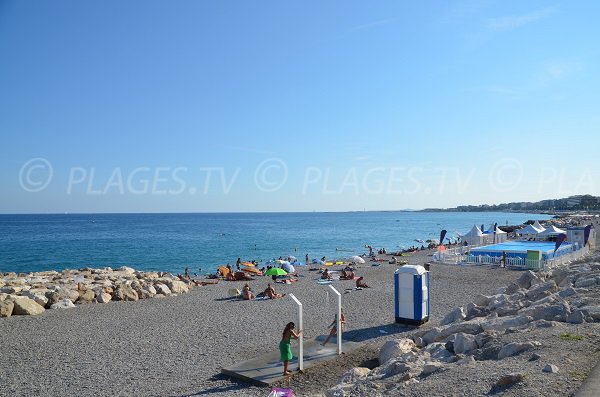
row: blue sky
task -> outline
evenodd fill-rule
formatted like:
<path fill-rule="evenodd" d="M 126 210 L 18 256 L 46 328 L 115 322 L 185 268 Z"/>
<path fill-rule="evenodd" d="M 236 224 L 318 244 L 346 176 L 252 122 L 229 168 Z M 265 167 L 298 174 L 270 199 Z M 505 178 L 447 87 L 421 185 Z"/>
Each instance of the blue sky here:
<path fill-rule="evenodd" d="M 21 2 L 0 1 L 0 176 L 2 213 L 61 212 L 347 211 L 436 207 L 556 198 L 576 194 L 600 194 L 599 139 L 600 52 L 597 2 L 487 1 L 374 2 L 186 1 Z"/>

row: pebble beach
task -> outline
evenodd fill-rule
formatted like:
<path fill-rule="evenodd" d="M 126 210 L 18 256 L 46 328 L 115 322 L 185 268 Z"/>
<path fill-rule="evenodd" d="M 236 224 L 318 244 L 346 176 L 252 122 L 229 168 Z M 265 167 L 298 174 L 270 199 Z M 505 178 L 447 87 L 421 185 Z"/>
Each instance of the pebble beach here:
<path fill-rule="evenodd" d="M 195 287 L 188 293 L 163 299 L 146 299 L 135 302 L 126 301 L 81 305 L 69 310 L 48 310 L 39 316 L 14 316 L 0 320 L 3 351 L 0 360 L 1 377 L 0 394 L 13 396 L 82 394 L 136 396 L 177 396 L 181 395 L 242 396 L 266 396 L 269 390 L 229 378 L 220 374 L 221 368 L 256 356 L 267 350 L 276 350 L 282 330 L 287 322 L 296 320 L 296 307 L 288 297 L 273 300 L 253 301 L 232 300 L 227 296 L 230 288 L 241 288 L 245 282 L 230 282 L 221 280 L 218 284 Z M 356 273 L 363 276 L 371 288 L 343 293 L 343 304 L 348 323 L 345 338 L 366 344 L 361 354 L 368 356 L 386 341 L 410 330 L 394 323 L 393 274 L 396 266 L 386 263 L 376 267 L 368 263 L 359 266 Z M 520 272 L 497 268 L 432 265 L 431 296 L 431 325 L 457 306 L 466 304 L 477 294 L 492 295 L 500 287 L 508 285 L 520 276 Z M 317 283 L 318 273 L 300 267 L 298 283 L 274 285 L 278 293 L 294 293 L 304 304 L 305 338 L 325 335 L 335 312 L 335 303 L 327 288 Z M 337 383 L 337 374 L 325 375 L 317 382 L 311 382 L 305 393 L 313 393 L 315 387 L 324 389 Z M 423 264 L 429 260 L 430 250 L 403 257 L 413 264 Z M 255 292 L 262 291 L 271 279 L 257 276 L 250 284 Z M 336 281 L 332 284 L 341 291 L 354 286 L 354 281 Z"/>

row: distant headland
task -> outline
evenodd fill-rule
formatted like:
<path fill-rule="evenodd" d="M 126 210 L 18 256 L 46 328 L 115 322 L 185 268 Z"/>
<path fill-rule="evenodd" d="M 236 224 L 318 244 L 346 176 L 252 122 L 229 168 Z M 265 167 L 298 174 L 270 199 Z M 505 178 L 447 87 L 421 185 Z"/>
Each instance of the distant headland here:
<path fill-rule="evenodd" d="M 493 205 L 484 204 L 478 205 L 464 205 L 451 208 L 430 208 L 424 209 L 421 211 L 434 212 L 530 212 L 528 213 L 537 212 L 548 213 L 553 214 L 566 211 L 572 212 L 583 211 L 600 211 L 600 197 L 589 195 L 576 195 L 565 198 L 557 199 L 548 199 L 536 202 L 515 202 Z"/>

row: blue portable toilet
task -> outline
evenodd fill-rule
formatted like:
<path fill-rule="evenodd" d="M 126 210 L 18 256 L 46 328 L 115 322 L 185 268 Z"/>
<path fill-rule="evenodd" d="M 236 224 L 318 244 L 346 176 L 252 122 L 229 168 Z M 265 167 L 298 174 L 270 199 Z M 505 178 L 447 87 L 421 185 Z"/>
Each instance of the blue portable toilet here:
<path fill-rule="evenodd" d="M 395 271 L 395 318 L 397 323 L 401 323 L 415 325 L 420 325 L 428 321 L 430 312 L 429 301 L 430 272 L 426 270 L 423 266 L 415 265 L 405 265 Z"/>

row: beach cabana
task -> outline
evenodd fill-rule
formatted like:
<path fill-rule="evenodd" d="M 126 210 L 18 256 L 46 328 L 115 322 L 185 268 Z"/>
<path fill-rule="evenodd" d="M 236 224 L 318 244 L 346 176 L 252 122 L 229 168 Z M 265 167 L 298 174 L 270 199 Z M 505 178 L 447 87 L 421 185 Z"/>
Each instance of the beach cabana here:
<path fill-rule="evenodd" d="M 555 236 L 561 234 L 566 234 L 565 230 L 560 229 L 553 225 L 551 225 L 543 231 L 538 234 L 539 237 L 548 237 Z"/>
<path fill-rule="evenodd" d="M 540 231 L 533 226 L 533 225 L 530 224 L 525 227 L 521 229 L 516 231 L 516 233 L 524 237 L 530 238 L 534 238 L 537 237 L 540 232 Z"/>
<path fill-rule="evenodd" d="M 496 227 L 494 238 L 494 243 L 499 243 L 506 242 L 508 239 L 508 234 L 502 230 L 498 227 Z"/>
<path fill-rule="evenodd" d="M 486 240 L 485 236 L 482 231 L 481 231 L 477 225 L 474 225 L 472 229 L 461 237 L 461 241 L 465 242 L 465 241 L 470 245 L 479 245 L 484 244 Z"/>
<path fill-rule="evenodd" d="M 546 229 L 540 224 L 538 220 L 536 220 L 532 226 L 541 233 L 542 232 Z"/>

